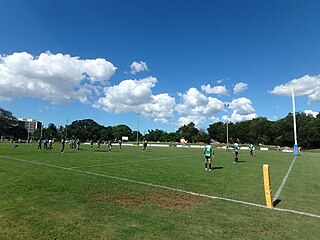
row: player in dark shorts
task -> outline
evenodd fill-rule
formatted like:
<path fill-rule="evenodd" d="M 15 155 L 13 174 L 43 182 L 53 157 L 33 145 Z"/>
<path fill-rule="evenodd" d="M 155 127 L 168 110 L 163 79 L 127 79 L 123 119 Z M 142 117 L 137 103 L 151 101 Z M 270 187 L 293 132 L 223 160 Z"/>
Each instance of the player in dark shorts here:
<path fill-rule="evenodd" d="M 145 140 L 143 144 L 143 151 L 145 151 L 147 147 L 147 140 Z"/>
<path fill-rule="evenodd" d="M 233 148 L 234 162 L 232 163 L 238 163 L 238 153 L 240 148 L 238 144 L 239 143 L 234 143 Z"/>
<path fill-rule="evenodd" d="M 214 152 L 213 148 L 210 143 L 211 142 L 207 142 L 207 144 L 204 148 L 204 152 L 203 152 L 205 160 L 205 170 L 207 170 L 211 171 L 211 162 L 214 157 Z"/>

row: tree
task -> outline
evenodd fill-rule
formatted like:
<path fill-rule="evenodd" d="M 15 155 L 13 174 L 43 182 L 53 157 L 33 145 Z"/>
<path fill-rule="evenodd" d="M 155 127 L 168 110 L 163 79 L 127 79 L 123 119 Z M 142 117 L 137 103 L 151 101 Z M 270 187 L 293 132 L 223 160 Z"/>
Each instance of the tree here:
<path fill-rule="evenodd" d="M 165 139 L 162 141 L 169 142 L 180 142 L 181 137 L 180 134 L 179 134 L 175 132 L 170 132 L 172 133 L 168 133 L 165 135 Z"/>
<path fill-rule="evenodd" d="M 118 125 L 114 127 L 113 128 L 113 134 L 115 139 L 121 140 L 123 135 L 128 137 L 132 135 L 132 131 L 128 126 L 121 124 L 123 125 Z"/>
<path fill-rule="evenodd" d="M 13 114 L 9 111 L 6 110 L 2 108 L 0 108 L 0 135 L 10 135 L 10 128 L 14 126 L 18 126 L 18 122 L 17 118 L 13 116 Z"/>
<path fill-rule="evenodd" d="M 51 123 L 47 126 L 49 127 L 45 129 L 44 134 L 45 132 L 45 137 L 47 138 L 54 139 L 52 138 L 57 138 L 59 137 L 57 128 L 56 127 L 53 123 Z"/>
<path fill-rule="evenodd" d="M 184 138 L 190 142 L 195 142 L 195 137 L 199 132 L 199 131 L 196 127 L 195 129 L 195 124 L 192 122 L 187 125 L 184 125 L 177 130 L 177 133 L 181 135 Z"/>
<path fill-rule="evenodd" d="M 9 131 L 10 135 L 12 135 L 14 139 L 27 139 L 28 134 L 27 129 L 24 128 L 19 126 L 13 126 L 11 127 L 10 127 Z"/>
<path fill-rule="evenodd" d="M 86 119 L 82 120 L 78 120 L 74 121 L 69 125 L 67 126 L 67 130 L 69 137 L 73 138 L 78 138 L 82 141 L 86 141 L 92 139 L 96 141 L 97 140 L 101 138 L 101 137 L 100 133 L 103 128 L 104 127 L 100 125 L 94 121 L 90 119 Z"/>
<path fill-rule="evenodd" d="M 133 131 L 131 136 L 129 138 L 130 141 L 137 141 L 137 131 Z M 140 132 L 139 130 L 138 135 L 138 139 L 139 141 L 143 140 L 143 136 Z"/>
<path fill-rule="evenodd" d="M 222 122 L 218 122 L 213 124 L 212 125 L 211 123 L 207 129 L 209 136 L 210 139 L 217 140 L 219 142 L 226 142 L 226 130 L 227 132 L 226 124 L 225 124 Z"/>
<path fill-rule="evenodd" d="M 194 137 L 194 141 L 197 142 L 203 142 L 205 143 L 210 140 L 209 137 L 209 135 L 203 130 L 199 130 L 198 134 Z"/>
<path fill-rule="evenodd" d="M 155 130 L 148 130 L 148 133 L 144 136 L 146 140 L 151 141 L 158 142 L 156 141 L 161 141 L 161 139 L 164 140 L 166 132 L 162 130 L 157 129 Z"/>
<path fill-rule="evenodd" d="M 271 126 L 271 123 L 265 118 L 260 117 L 250 121 L 249 139 L 248 139 L 250 143 L 258 143 L 271 144 L 270 134 L 269 134 Z"/>
<path fill-rule="evenodd" d="M 104 128 L 100 131 L 100 139 L 105 141 L 114 139 L 113 130 L 114 129 L 110 126 L 106 127 L 102 127 Z"/>

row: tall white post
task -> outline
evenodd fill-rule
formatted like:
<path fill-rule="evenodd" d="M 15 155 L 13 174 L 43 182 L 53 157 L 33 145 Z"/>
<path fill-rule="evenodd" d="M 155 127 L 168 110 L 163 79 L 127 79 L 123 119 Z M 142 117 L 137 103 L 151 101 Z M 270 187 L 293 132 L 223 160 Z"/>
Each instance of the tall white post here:
<path fill-rule="evenodd" d="M 297 135 L 296 118 L 295 101 L 293 87 L 292 88 L 292 97 L 293 113 L 293 117 L 294 133 L 294 156 L 298 156 L 299 154 L 298 150 Z"/>
<path fill-rule="evenodd" d="M 139 146 L 139 120 L 140 112 L 138 112 L 137 115 L 137 146 Z"/>
<path fill-rule="evenodd" d="M 27 130 L 28 134 L 27 139 L 27 143 L 29 143 L 30 131 L 30 121 L 28 121 L 28 129 Z"/>
<path fill-rule="evenodd" d="M 226 125 L 227 123 L 226 127 L 227 125 L 227 144 L 229 144 L 228 130 L 228 119 Z"/>
<path fill-rule="evenodd" d="M 228 131 L 228 125 L 229 119 L 227 119 L 226 126 L 226 132 L 227 130 L 226 135 L 227 144 L 229 144 L 229 138 L 228 134 L 229 136 Z M 227 103 L 223 105 L 227 108 L 229 107 L 229 104 Z"/>

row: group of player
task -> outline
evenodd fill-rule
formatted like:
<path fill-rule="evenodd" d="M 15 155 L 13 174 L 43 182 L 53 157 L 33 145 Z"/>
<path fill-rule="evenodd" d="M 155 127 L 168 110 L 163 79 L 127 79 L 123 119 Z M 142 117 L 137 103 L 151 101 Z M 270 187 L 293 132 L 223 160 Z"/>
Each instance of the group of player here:
<path fill-rule="evenodd" d="M 204 149 L 203 153 L 205 161 L 204 162 L 205 170 L 207 170 L 211 171 L 212 167 L 212 163 L 214 156 L 214 151 L 213 147 L 210 143 L 210 141 L 209 141 L 204 148 Z M 233 163 L 237 163 L 239 162 L 239 158 L 238 156 L 240 148 L 239 144 L 238 143 L 234 143 L 233 146 Z M 250 153 L 250 157 L 254 157 L 254 152 L 253 154 L 254 148 L 253 144 L 250 144 L 248 148 L 248 149 Z M 230 151 L 229 147 L 227 144 L 226 149 L 228 151 Z"/>
<path fill-rule="evenodd" d="M 108 152 L 111 152 L 112 148 L 112 145 L 113 141 L 112 140 L 108 140 L 107 142 Z M 122 149 L 122 141 L 120 140 L 116 141 L 114 141 L 114 142 L 118 142 L 120 150 Z M 100 146 L 102 142 L 102 140 L 98 140 L 96 144 L 97 144 L 97 148 L 100 148 Z M 92 150 L 93 146 L 93 140 L 91 140 L 90 143 L 90 147 Z"/>
<path fill-rule="evenodd" d="M 43 139 L 45 140 L 39 139 L 38 141 L 38 145 L 37 149 L 39 152 L 42 148 L 42 144 L 43 144 L 43 148 L 47 150 L 52 150 L 53 144 L 54 141 L 51 139 Z"/>

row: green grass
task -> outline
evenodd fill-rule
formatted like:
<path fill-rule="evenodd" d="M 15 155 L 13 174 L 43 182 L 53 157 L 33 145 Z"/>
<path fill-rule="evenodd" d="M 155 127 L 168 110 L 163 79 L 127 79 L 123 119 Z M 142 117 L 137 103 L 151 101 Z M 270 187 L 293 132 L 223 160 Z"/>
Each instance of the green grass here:
<path fill-rule="evenodd" d="M 262 166 L 265 162 L 270 165 L 272 190 L 275 195 L 294 158 L 292 153 L 282 153 L 275 151 L 255 151 L 256 157 L 251 159 L 248 151 L 240 151 L 240 164 L 233 164 L 232 153 L 215 149 L 214 171 L 204 171 L 202 149 L 185 149 L 181 148 L 149 147 L 146 152 L 142 152 L 142 148 L 135 146 L 119 148 L 114 145 L 112 152 L 107 152 L 107 146 L 91 149 L 86 145 L 82 145 L 80 152 L 67 149 L 61 155 L 59 144 L 55 144 L 53 150 L 36 151 L 37 145 L 22 144 L 16 148 L 12 148 L 10 143 L 0 142 L 0 239 L 223 239 L 320 239 L 320 218 L 300 214 L 269 209 L 175 191 L 175 189 L 211 196 L 224 197 L 265 206 L 262 172 Z M 320 216 L 320 152 L 302 152 L 295 162 L 279 198 L 280 202 L 276 207 Z"/>

